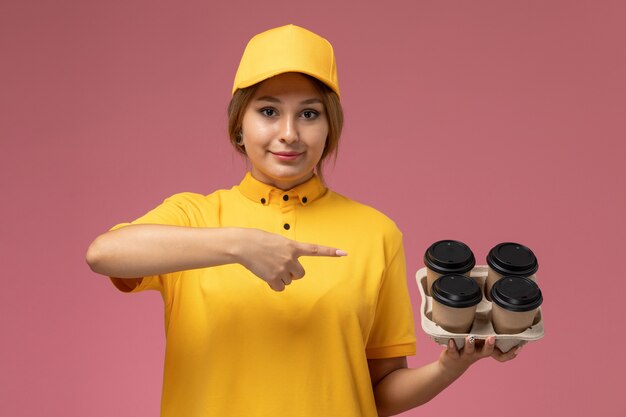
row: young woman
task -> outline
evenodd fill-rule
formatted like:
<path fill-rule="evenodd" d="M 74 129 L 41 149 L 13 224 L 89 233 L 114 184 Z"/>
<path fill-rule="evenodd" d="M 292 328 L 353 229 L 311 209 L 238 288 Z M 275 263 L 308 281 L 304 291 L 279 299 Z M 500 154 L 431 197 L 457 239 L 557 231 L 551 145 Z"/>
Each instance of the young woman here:
<path fill-rule="evenodd" d="M 405 261 L 401 234 L 393 222 L 381 213 L 326 189 L 322 179 L 322 163 L 336 151 L 343 121 L 333 48 L 326 40 L 302 28 L 290 24 L 255 35 L 246 48 L 236 76 L 229 111 L 229 134 L 235 149 L 247 157 L 252 168 L 239 185 L 207 195 L 184 193 L 171 196 L 155 209 L 131 223 L 122 223 L 95 239 L 87 252 L 87 261 L 94 271 L 108 276 L 121 291 L 132 292 L 151 289 L 161 291 L 165 306 L 166 342 L 162 416 L 362 416 L 393 415 L 427 402 L 460 376 L 473 362 L 490 355 L 503 362 L 516 356 L 515 349 L 504 355 L 495 349 L 492 337 L 479 348 L 469 339 L 461 352 L 451 343 L 435 362 L 417 369 L 407 369 L 406 356 L 416 354 L 412 312 L 406 284 Z"/>

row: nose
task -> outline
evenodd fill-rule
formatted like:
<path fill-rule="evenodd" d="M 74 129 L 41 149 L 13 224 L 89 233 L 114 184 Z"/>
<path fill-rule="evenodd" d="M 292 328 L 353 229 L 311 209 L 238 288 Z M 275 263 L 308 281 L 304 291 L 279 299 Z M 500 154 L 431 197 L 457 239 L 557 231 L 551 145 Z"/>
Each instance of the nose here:
<path fill-rule="evenodd" d="M 281 121 L 280 130 L 280 141 L 287 144 L 293 143 L 299 140 L 299 137 L 297 123 L 294 117 L 287 116 Z"/>

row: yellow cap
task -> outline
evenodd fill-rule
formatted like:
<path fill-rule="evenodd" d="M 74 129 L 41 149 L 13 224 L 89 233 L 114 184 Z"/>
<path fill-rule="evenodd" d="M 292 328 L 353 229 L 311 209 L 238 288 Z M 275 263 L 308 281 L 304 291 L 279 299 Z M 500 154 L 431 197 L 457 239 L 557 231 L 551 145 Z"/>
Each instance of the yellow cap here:
<path fill-rule="evenodd" d="M 276 75 L 288 72 L 300 72 L 311 76 L 321 81 L 339 95 L 339 91 L 335 58 L 332 45 L 325 39 L 316 34 L 305 29 L 294 25 L 286 25 L 263 32 L 253 37 L 247 45 L 242 57 L 236 74 L 232 92 L 253 85 Z"/>

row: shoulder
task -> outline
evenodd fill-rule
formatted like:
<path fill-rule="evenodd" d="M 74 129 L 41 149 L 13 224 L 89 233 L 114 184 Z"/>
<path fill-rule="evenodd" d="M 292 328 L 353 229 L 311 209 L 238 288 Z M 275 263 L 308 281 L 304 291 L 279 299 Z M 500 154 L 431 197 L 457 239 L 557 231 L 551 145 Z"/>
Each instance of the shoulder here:
<path fill-rule="evenodd" d="M 213 195 L 213 193 L 206 195 L 200 193 L 194 192 L 181 192 L 170 196 L 165 199 L 164 202 L 176 203 L 181 204 L 197 204 L 201 203 L 205 201 Z"/>
<path fill-rule="evenodd" d="M 190 226 L 204 226 L 215 223 L 215 220 L 220 214 L 225 197 L 229 192 L 229 190 L 217 190 L 210 194 L 206 195 L 194 192 L 183 192 L 172 195 L 168 197 L 156 208 L 146 215 L 152 217 L 156 216 L 165 222 Z"/>
<path fill-rule="evenodd" d="M 193 192 L 181 192 L 166 198 L 163 203 L 168 204 L 176 205 L 189 208 L 198 208 L 202 207 L 220 205 L 222 201 L 228 194 L 232 192 L 231 190 L 226 190 L 220 189 L 208 194 L 204 194 Z"/>
<path fill-rule="evenodd" d="M 395 222 L 385 214 L 375 208 L 356 201 L 336 192 L 329 190 L 327 194 L 328 200 L 328 205 L 333 207 L 332 209 L 335 214 L 352 227 L 357 227 L 370 233 L 381 234 L 387 239 L 400 241 L 402 238 L 402 234 Z"/>

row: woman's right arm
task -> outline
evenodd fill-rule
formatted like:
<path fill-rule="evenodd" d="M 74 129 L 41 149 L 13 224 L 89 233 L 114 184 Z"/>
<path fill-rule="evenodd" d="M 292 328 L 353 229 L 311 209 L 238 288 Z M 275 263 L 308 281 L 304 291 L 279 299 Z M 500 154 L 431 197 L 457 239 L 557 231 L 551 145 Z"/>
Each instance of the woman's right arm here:
<path fill-rule="evenodd" d="M 122 278 L 135 278 L 183 270 L 227 264 L 235 261 L 235 243 L 241 239 L 242 229 L 230 228 L 197 228 L 162 225 L 143 224 L 141 225 L 131 225 L 107 232 L 97 237 L 88 248 L 86 260 L 93 271 L 107 276 Z"/>
<path fill-rule="evenodd" d="M 235 263 L 239 263 L 267 282 L 272 289 L 280 291 L 293 279 L 302 278 L 305 272 L 298 260 L 298 256 L 343 256 L 343 252 L 336 249 L 318 245 L 301 243 L 283 237 L 279 235 L 252 228 L 203 228 L 145 224 L 128 226 L 102 234 L 95 239 L 88 249 L 86 257 L 87 262 L 93 271 L 106 276 L 129 279 L 178 271 Z"/>

